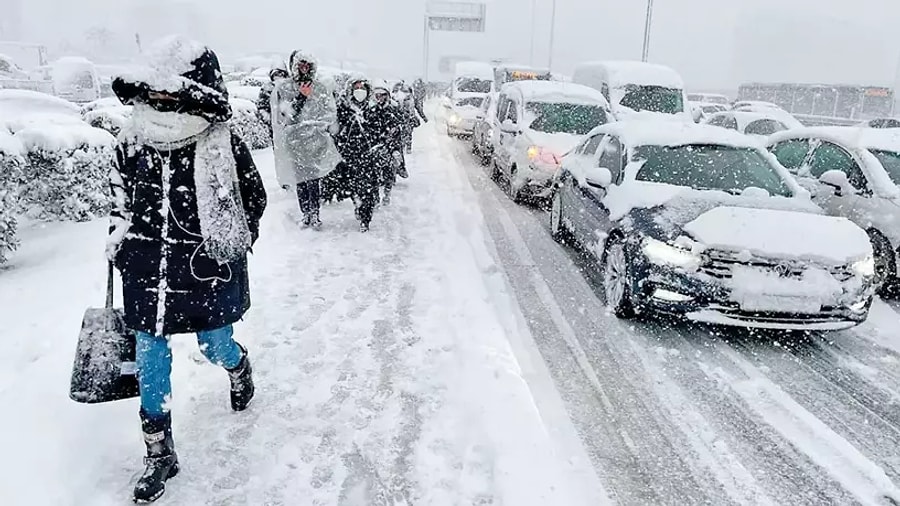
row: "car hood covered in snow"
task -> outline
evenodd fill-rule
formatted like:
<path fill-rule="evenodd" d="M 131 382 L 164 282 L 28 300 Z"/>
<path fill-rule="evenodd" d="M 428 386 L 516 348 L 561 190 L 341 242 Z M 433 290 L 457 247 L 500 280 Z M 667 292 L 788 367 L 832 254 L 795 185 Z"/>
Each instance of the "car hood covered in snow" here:
<path fill-rule="evenodd" d="M 827 264 L 843 265 L 866 257 L 872 253 L 871 246 L 867 234 L 860 228 L 845 218 L 770 209 L 722 206 L 706 212 L 683 226 L 684 232 L 703 247 L 738 253 L 748 252 L 753 255 L 769 258 L 804 258 Z"/>

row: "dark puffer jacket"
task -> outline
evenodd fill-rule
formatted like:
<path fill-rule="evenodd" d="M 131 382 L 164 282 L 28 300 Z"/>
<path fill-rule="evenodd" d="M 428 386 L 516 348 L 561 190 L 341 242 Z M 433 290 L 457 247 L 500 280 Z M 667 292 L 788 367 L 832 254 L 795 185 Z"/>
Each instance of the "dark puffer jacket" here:
<path fill-rule="evenodd" d="M 112 215 L 113 224 L 126 224 L 128 230 L 115 255 L 115 264 L 122 274 L 126 325 L 131 329 L 156 334 L 160 297 L 164 297 L 163 334 L 167 335 L 216 329 L 238 321 L 250 307 L 249 287 L 246 255 L 221 265 L 206 254 L 202 239 L 194 174 L 196 142 L 168 151 L 135 143 L 124 136 L 117 154 L 117 164 L 111 176 L 112 189 L 116 202 Z M 215 123 L 225 121 L 232 115 L 215 55 L 207 49 L 194 63 L 195 71 L 182 75 L 197 84 L 187 83 L 183 90 L 175 94 L 182 102 L 184 112 L 206 118 Z M 243 141 L 232 132 L 231 140 L 242 203 L 253 241 L 258 237 L 260 220 L 266 205 L 266 193 L 250 153 Z M 151 88 L 145 83 L 117 80 L 114 89 L 123 103 L 141 102 Z M 168 196 L 170 213 L 164 217 L 162 212 L 164 193 Z M 171 177 L 164 185 L 163 173 L 166 166 Z"/>

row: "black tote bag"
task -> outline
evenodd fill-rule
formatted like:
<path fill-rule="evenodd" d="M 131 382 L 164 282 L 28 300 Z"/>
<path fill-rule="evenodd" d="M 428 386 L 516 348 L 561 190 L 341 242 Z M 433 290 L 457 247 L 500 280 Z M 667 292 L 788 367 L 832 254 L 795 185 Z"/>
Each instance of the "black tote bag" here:
<path fill-rule="evenodd" d="M 70 398 L 76 402 L 90 404 L 103 403 L 139 397 L 139 387 L 135 364 L 136 358 L 136 340 L 134 334 L 124 326 L 124 310 L 113 308 L 113 267 L 110 262 L 108 269 L 108 276 L 106 304 L 104 308 L 88 308 L 85 312 L 75 355 L 71 379 Z"/>

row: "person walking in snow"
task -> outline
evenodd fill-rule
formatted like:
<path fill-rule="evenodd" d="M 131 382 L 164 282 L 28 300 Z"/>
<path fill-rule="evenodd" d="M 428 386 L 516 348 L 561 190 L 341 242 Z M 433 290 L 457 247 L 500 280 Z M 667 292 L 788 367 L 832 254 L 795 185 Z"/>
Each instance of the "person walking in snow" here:
<path fill-rule="evenodd" d="M 322 224 L 320 219 L 321 193 L 320 180 L 334 170 L 341 159 L 331 133 L 337 129 L 337 107 L 332 90 L 317 77 L 317 62 L 312 56 L 295 50 L 290 59 L 291 78 L 282 80 L 276 84 L 272 99 L 275 146 L 276 170 L 282 184 L 294 184 L 303 218 L 303 225 L 318 230 Z"/>
<path fill-rule="evenodd" d="M 197 42 L 175 37 L 163 40 L 150 50 L 151 70 L 114 79 L 113 90 L 122 102 L 134 106 L 131 121 L 123 130 L 110 179 L 114 203 L 107 254 L 122 275 L 125 325 L 136 334 L 136 358 L 140 392 L 140 416 L 146 449 L 145 470 L 135 486 L 133 501 L 144 503 L 158 499 L 165 492 L 165 482 L 180 472 L 175 450 L 170 411 L 172 354 L 168 339 L 175 334 L 196 333 L 201 351 L 211 362 L 224 368 L 231 382 L 230 399 L 233 411 L 245 411 L 255 393 L 248 350 L 233 339 L 233 326 L 250 308 L 247 254 L 259 235 L 259 225 L 268 199 L 247 146 L 228 124 L 232 111 L 215 52 Z"/>
<path fill-rule="evenodd" d="M 412 91 L 402 80 L 394 86 L 393 98 L 399 105 L 401 113 L 403 143 L 406 153 L 412 153 L 413 134 L 414 130 L 419 127 L 422 123 L 419 118 L 426 123 L 429 122 L 423 110 L 419 109 L 413 98 Z"/>
<path fill-rule="evenodd" d="M 391 193 L 397 176 L 407 177 L 403 155 L 402 127 L 401 123 L 399 105 L 391 99 L 389 88 L 384 81 L 374 81 L 372 87 L 374 100 L 371 109 L 370 117 L 373 129 L 377 136 L 374 148 L 374 158 L 379 175 L 383 194 L 381 201 L 384 205 L 389 205 L 391 200 Z"/>
<path fill-rule="evenodd" d="M 349 78 L 344 99 L 338 106 L 338 121 L 339 129 L 336 137 L 338 146 L 348 171 L 351 175 L 354 199 L 356 206 L 356 216 L 360 224 L 360 232 L 367 232 L 379 197 L 379 166 L 376 162 L 376 149 L 381 135 L 378 122 L 374 118 L 375 111 L 372 102 L 372 91 L 370 83 L 361 75 Z"/>
<path fill-rule="evenodd" d="M 268 126 L 270 137 L 272 136 L 272 120 L 271 97 L 277 82 L 281 80 L 289 77 L 289 73 L 283 68 L 277 67 L 270 70 L 269 75 L 269 82 L 264 83 L 260 90 L 256 105 L 257 105 L 258 117 Z"/>

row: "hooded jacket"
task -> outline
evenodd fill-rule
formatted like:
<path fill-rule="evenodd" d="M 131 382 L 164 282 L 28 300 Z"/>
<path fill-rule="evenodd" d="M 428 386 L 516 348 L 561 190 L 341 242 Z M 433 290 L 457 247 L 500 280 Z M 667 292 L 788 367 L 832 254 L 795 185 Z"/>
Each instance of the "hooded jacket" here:
<path fill-rule="evenodd" d="M 274 142 L 277 174 L 280 184 L 287 185 L 322 178 L 333 170 L 340 161 L 340 155 L 331 134 L 337 124 L 337 106 L 331 90 L 317 75 L 318 67 L 314 57 L 295 50 L 290 59 L 291 78 L 279 80 L 272 95 Z M 310 72 L 302 77 L 296 73 L 296 64 L 301 61 L 310 62 Z M 299 91 L 302 83 L 311 84 L 312 92 L 308 98 Z"/>
<path fill-rule="evenodd" d="M 348 79 L 344 91 L 343 98 L 338 107 L 338 120 L 339 130 L 336 137 L 339 150 L 344 160 L 354 169 L 372 165 L 372 150 L 380 142 L 377 122 L 373 121 L 372 88 L 368 80 L 359 74 Z M 369 97 L 363 102 L 359 102 L 354 99 L 352 91 L 356 83 L 363 83 Z"/>
<path fill-rule="evenodd" d="M 201 217 L 216 213 L 201 210 L 207 201 L 203 196 L 225 189 L 230 202 L 238 205 L 253 243 L 259 234 L 259 223 L 266 205 L 266 193 L 247 146 L 225 123 L 232 114 L 215 54 L 207 48 L 179 40 L 167 40 L 162 45 L 162 53 L 178 60 L 173 62 L 163 59 L 141 77 L 129 76 L 114 80 L 114 89 L 122 103 L 148 104 L 151 90 L 177 96 L 179 112 L 201 117 L 212 123 L 205 132 L 169 149 L 146 143 L 132 133 L 132 128 L 123 130 L 114 166 L 110 176 L 114 205 L 111 215 L 112 230 L 107 251 L 122 275 L 125 319 L 128 328 L 156 335 L 167 335 L 217 329 L 239 320 L 250 307 L 246 249 L 227 261 L 216 260 L 209 248 L 209 231 L 202 223 Z M 206 165 L 224 160 L 231 164 L 233 188 L 204 187 L 199 193 L 196 176 L 198 159 Z M 200 146 L 211 147 L 213 156 L 199 156 Z"/>

